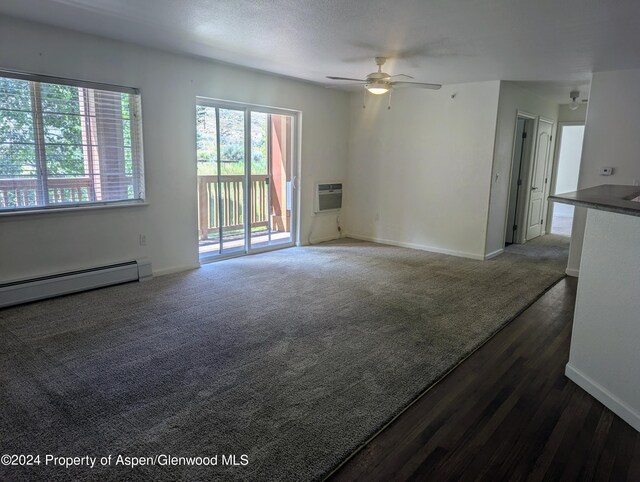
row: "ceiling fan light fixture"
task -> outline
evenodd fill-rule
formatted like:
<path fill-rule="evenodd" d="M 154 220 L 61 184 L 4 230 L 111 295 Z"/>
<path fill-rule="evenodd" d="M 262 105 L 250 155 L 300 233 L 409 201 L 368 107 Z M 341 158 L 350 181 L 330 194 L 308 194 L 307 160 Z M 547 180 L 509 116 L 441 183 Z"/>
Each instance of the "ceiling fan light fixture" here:
<path fill-rule="evenodd" d="M 373 82 L 371 83 L 366 83 L 365 88 L 372 94 L 377 95 L 381 95 L 386 93 L 390 91 L 390 87 L 387 83 L 381 82 Z"/>
<path fill-rule="evenodd" d="M 580 96 L 580 92 L 576 90 L 577 91 L 571 91 L 570 96 L 572 100 L 569 105 L 569 109 L 572 110 L 577 110 L 580 104 L 579 104 L 577 100 Z"/>

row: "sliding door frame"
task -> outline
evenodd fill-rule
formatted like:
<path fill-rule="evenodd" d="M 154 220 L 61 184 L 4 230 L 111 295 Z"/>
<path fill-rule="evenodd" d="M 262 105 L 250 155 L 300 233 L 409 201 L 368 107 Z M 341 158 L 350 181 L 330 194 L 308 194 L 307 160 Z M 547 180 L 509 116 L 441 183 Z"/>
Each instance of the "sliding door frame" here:
<path fill-rule="evenodd" d="M 244 235 L 245 246 L 243 250 L 226 254 L 222 253 L 199 257 L 200 263 L 207 263 L 215 261 L 291 247 L 296 245 L 299 232 L 300 202 L 299 184 L 301 112 L 294 110 L 204 97 L 196 97 L 196 105 L 216 108 L 216 131 L 218 155 L 218 184 L 220 173 L 219 156 L 220 152 L 219 117 L 219 109 L 226 109 L 244 112 L 244 131 L 245 137 L 244 160 L 245 168 L 244 179 L 245 183 L 243 216 L 245 224 Z M 290 116 L 292 120 L 291 135 L 291 211 L 290 242 L 256 248 L 252 248 L 251 243 L 251 147 L 251 112 L 267 114 L 270 120 L 270 115 Z M 267 163 L 269 173 L 271 168 L 270 163 L 271 155 L 269 151 Z M 268 192 L 270 196 L 272 178 L 270 182 Z M 269 219 L 268 226 L 272 224 Z"/>

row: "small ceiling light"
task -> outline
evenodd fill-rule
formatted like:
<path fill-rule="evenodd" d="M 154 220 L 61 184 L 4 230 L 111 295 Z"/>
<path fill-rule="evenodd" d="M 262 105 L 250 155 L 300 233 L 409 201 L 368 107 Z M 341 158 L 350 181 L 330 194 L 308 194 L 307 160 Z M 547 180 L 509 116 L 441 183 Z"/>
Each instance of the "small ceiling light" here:
<path fill-rule="evenodd" d="M 374 82 L 370 83 L 366 83 L 365 88 L 372 94 L 377 95 L 381 95 L 387 93 L 390 89 L 390 85 L 384 82 Z"/>
<path fill-rule="evenodd" d="M 570 111 L 571 110 L 576 110 L 578 109 L 580 104 L 579 104 L 577 100 L 580 96 L 580 92 L 576 90 L 570 92 L 570 97 L 572 100 L 569 104 Z"/>

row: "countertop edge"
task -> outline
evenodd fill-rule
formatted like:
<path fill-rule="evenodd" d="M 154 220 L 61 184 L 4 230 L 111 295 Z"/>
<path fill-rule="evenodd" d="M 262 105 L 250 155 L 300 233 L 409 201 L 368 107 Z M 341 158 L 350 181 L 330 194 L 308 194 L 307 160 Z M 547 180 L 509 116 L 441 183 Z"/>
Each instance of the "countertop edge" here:
<path fill-rule="evenodd" d="M 640 217 L 640 202 L 632 200 L 640 197 L 640 186 L 604 184 L 571 192 L 547 196 L 548 201 L 557 202 L 621 214 Z"/>
<path fill-rule="evenodd" d="M 594 209 L 632 216 L 640 217 L 640 211 L 628 208 L 614 206 L 602 203 L 569 199 L 553 196 L 549 196 L 548 201 L 556 202 Z"/>

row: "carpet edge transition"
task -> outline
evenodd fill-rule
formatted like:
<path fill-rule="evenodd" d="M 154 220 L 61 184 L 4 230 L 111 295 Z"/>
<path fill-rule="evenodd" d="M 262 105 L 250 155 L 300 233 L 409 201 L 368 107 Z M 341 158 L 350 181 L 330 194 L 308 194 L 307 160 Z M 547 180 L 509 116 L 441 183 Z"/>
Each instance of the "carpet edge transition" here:
<path fill-rule="evenodd" d="M 376 430 L 363 442 L 346 458 L 326 474 L 317 479 L 323 482 L 328 481 L 331 477 L 339 472 L 341 468 L 351 460 L 379 435 L 383 432 L 416 403 L 422 398 L 444 379 L 459 367 L 463 363 L 492 339 L 515 319 L 523 313 L 568 275 L 564 274 L 544 289 L 530 301 L 502 324 L 457 361 L 433 382 L 426 387 L 417 392 L 407 404 L 394 414 Z"/>

